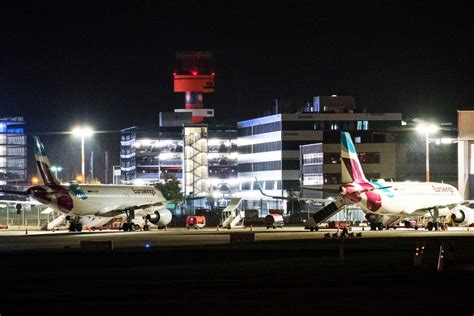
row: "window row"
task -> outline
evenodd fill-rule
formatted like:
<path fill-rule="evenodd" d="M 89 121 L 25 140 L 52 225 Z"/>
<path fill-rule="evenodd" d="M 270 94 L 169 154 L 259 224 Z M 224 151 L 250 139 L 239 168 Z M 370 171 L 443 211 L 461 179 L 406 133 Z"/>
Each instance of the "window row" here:
<path fill-rule="evenodd" d="M 258 153 L 265 152 L 277 151 L 281 150 L 281 141 L 275 141 L 273 142 L 263 143 L 250 145 L 240 146 L 238 150 L 239 150 L 239 153 L 244 154 Z"/>
<path fill-rule="evenodd" d="M 322 185 L 324 182 L 323 174 L 321 173 L 315 173 L 311 174 L 304 174 L 303 177 L 303 185 Z"/>
<path fill-rule="evenodd" d="M 252 127 L 239 128 L 238 133 L 239 136 L 244 136 L 257 135 L 259 134 L 273 132 L 282 130 L 281 126 L 281 122 L 279 121 L 277 122 L 273 122 L 259 125 L 251 126 Z"/>
<path fill-rule="evenodd" d="M 323 162 L 323 153 L 321 152 L 317 153 L 303 154 L 303 164 L 305 165 L 309 165 L 322 164 Z"/>
<path fill-rule="evenodd" d="M 378 152 L 358 152 L 358 156 L 359 160 L 362 164 L 369 163 L 380 163 L 380 153 Z M 324 157 L 323 158 L 324 164 L 339 164 L 340 162 L 340 153 L 324 153 Z"/>
<path fill-rule="evenodd" d="M 299 164 L 299 160 L 279 160 L 275 161 L 269 161 L 263 162 L 247 163 L 239 164 L 238 168 L 239 172 L 255 172 L 260 171 L 283 170 L 299 170 L 300 166 Z"/>

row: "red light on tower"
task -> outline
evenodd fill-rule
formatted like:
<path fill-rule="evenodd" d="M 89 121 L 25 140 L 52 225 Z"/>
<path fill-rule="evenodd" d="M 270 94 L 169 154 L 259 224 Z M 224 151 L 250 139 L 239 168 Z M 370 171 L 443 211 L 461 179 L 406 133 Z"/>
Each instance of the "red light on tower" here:
<path fill-rule="evenodd" d="M 198 75 L 198 71 L 194 70 L 192 72 L 193 77 L 194 76 Z"/>

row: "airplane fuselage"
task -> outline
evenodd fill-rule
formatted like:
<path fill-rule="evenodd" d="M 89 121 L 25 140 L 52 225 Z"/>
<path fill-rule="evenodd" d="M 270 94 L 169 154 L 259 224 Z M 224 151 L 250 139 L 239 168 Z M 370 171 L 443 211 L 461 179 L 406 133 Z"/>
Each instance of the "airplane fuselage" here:
<path fill-rule="evenodd" d="M 427 214 L 429 210 L 433 210 L 435 207 L 439 207 L 439 216 L 447 215 L 449 211 L 449 206 L 453 206 L 463 201 L 462 197 L 456 188 L 448 184 L 441 183 L 425 182 L 370 182 L 371 187 L 378 187 L 379 189 L 367 192 L 361 193 L 358 201 L 353 200 L 366 212 L 384 215 L 423 216 Z"/>
<path fill-rule="evenodd" d="M 69 185 L 45 185 L 32 187 L 28 190 L 28 194 L 36 200 L 57 210 L 72 216 L 90 215 L 105 216 L 114 216 L 128 209 L 138 205 L 154 205 L 155 208 L 165 208 L 166 200 L 160 191 L 150 186 L 103 185 L 83 185 L 71 184 Z"/>

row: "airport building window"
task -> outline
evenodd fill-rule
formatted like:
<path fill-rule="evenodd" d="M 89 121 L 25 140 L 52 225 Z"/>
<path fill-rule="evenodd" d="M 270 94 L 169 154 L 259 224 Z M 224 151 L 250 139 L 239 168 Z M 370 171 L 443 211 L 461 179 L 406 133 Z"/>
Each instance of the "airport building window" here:
<path fill-rule="evenodd" d="M 324 184 L 337 184 L 341 183 L 341 174 L 339 173 L 327 173 L 325 174 L 324 175 Z"/>
<path fill-rule="evenodd" d="M 358 156 L 359 160 L 362 164 L 371 163 L 380 163 L 380 153 L 378 152 L 358 152 Z M 339 164 L 340 162 L 340 153 L 324 153 L 324 164 Z"/>
<path fill-rule="evenodd" d="M 261 162 L 253 163 L 253 171 L 262 171 L 277 170 L 281 170 L 281 161 L 277 160 L 279 161 L 275 161 Z"/>
<path fill-rule="evenodd" d="M 7 144 L 12 145 L 25 145 L 26 142 L 25 141 L 26 137 L 24 136 L 16 136 L 8 135 L 7 140 Z"/>
<path fill-rule="evenodd" d="M 321 173 L 315 173 L 311 174 L 307 174 L 303 175 L 303 185 L 321 185 L 324 183 L 323 174 Z"/>
<path fill-rule="evenodd" d="M 253 133 L 251 134 L 255 135 L 259 134 L 272 132 L 281 130 L 281 122 L 279 121 L 277 122 L 267 123 L 265 124 L 253 126 Z"/>
<path fill-rule="evenodd" d="M 7 155 L 10 156 L 22 156 L 26 155 L 26 151 L 25 147 L 21 146 L 22 147 L 8 147 L 7 150 Z"/>
<path fill-rule="evenodd" d="M 26 159 L 22 158 L 9 158 L 7 161 L 7 168 L 25 168 L 26 166 Z"/>
<path fill-rule="evenodd" d="M 239 146 L 238 149 L 238 153 L 241 154 L 251 154 L 252 152 L 252 145 L 247 145 L 243 146 Z"/>
<path fill-rule="evenodd" d="M 304 154 L 303 157 L 303 165 L 309 165 L 322 164 L 323 162 L 323 153 L 312 153 L 308 154 Z"/>
<path fill-rule="evenodd" d="M 239 164 L 238 167 L 239 172 L 252 172 L 252 163 L 242 163 L 244 164 Z"/>
<path fill-rule="evenodd" d="M 357 130 L 368 130 L 368 121 L 357 121 Z"/>
<path fill-rule="evenodd" d="M 265 189 L 268 190 L 274 190 L 275 188 L 275 181 L 267 181 L 269 180 L 265 181 Z"/>
<path fill-rule="evenodd" d="M 246 127 L 244 128 L 239 128 L 238 131 L 238 136 L 248 136 L 252 135 L 252 127 Z"/>
<path fill-rule="evenodd" d="M 281 150 L 281 143 L 280 141 L 277 141 L 273 142 L 257 144 L 254 144 L 253 147 L 253 153 L 268 152 L 272 151 L 276 151 Z"/>

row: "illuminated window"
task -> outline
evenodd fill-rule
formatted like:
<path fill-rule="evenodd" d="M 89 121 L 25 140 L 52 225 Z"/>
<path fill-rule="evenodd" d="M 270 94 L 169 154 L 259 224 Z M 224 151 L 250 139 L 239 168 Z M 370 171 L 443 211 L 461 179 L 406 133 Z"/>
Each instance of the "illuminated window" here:
<path fill-rule="evenodd" d="M 304 154 L 303 157 L 303 165 L 309 165 L 322 164 L 323 160 L 323 153 L 312 153 L 308 154 Z"/>
<path fill-rule="evenodd" d="M 368 121 L 357 121 L 357 130 L 368 130 Z"/>
<path fill-rule="evenodd" d="M 303 185 L 322 185 L 323 183 L 323 175 L 320 173 L 314 173 L 310 174 L 307 174 L 303 175 Z"/>

